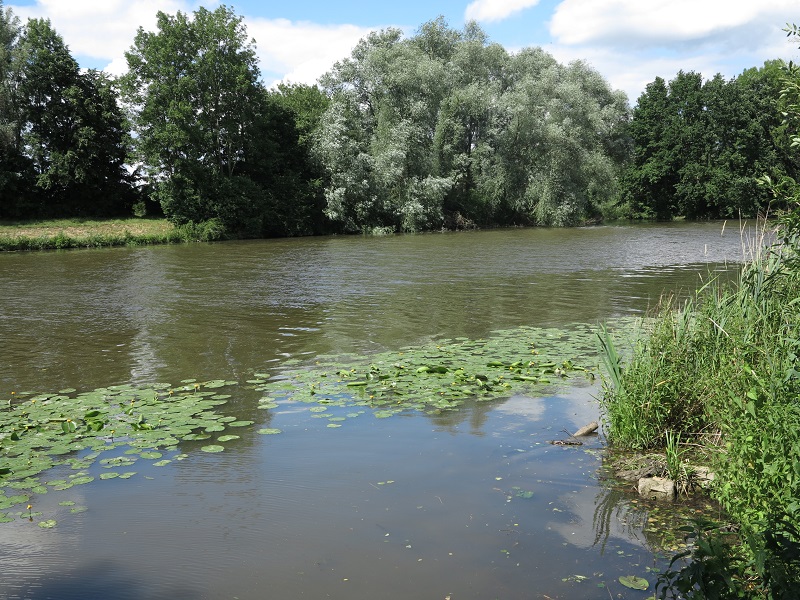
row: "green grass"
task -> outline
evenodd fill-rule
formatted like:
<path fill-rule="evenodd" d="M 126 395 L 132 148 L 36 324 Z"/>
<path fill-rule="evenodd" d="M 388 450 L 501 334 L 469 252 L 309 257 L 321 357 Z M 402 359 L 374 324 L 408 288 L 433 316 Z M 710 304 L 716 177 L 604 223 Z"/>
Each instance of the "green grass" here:
<path fill-rule="evenodd" d="M 205 223 L 176 226 L 165 219 L 139 218 L 132 217 L 123 219 L 69 219 L 34 221 L 0 221 L 0 251 L 37 250 L 166 244 L 213 240 L 221 238 L 222 232 L 218 224 L 213 221 Z"/>
<path fill-rule="evenodd" d="M 800 560 L 788 568 L 785 557 L 796 551 L 799 540 L 786 533 L 788 524 L 800 522 L 800 287 L 800 236 L 785 230 L 782 243 L 761 251 L 753 252 L 735 285 L 707 284 L 683 305 L 667 299 L 653 319 L 644 322 L 641 331 L 632 336 L 626 350 L 607 332 L 601 332 L 601 347 L 607 372 L 601 403 L 611 445 L 643 451 L 662 447 L 676 464 L 680 451 L 678 439 L 705 453 L 717 477 L 711 493 L 742 528 L 742 542 L 749 550 L 748 572 L 762 577 L 761 591 L 773 586 L 781 569 L 798 575 Z M 778 538 L 782 545 L 768 546 Z M 758 594 L 745 597 L 774 597 Z"/>

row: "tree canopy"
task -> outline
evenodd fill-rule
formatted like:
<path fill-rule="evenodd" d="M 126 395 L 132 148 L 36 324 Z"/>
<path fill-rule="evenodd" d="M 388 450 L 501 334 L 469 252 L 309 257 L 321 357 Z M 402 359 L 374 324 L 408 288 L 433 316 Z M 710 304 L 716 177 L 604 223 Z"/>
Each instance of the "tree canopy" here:
<path fill-rule="evenodd" d="M 441 18 L 423 25 L 414 36 L 404 39 L 399 30 L 389 29 L 371 34 L 357 45 L 350 57 L 336 64 L 320 81 L 332 101 L 322 120 L 314 147 L 329 173 L 326 214 L 348 232 L 381 228 L 408 231 L 463 225 L 524 224 L 567 225 L 583 222 L 601 203 L 613 200 L 617 176 L 627 156 L 626 129 L 629 117 L 625 95 L 613 91 L 598 73 L 579 61 L 564 67 L 541 49 L 529 49 L 511 56 L 500 45 L 488 43 L 486 34 L 473 22 L 460 31 L 454 30 Z"/>
<path fill-rule="evenodd" d="M 758 179 L 766 174 L 776 178 L 797 173 L 798 164 L 782 131 L 781 114 L 777 104 L 781 87 L 782 62 L 772 61 L 759 68 L 748 69 L 737 78 L 725 81 L 720 74 L 705 82 L 699 73 L 682 71 L 669 83 L 658 77 L 646 87 L 634 110 L 630 130 L 634 148 L 633 159 L 622 180 L 622 198 L 631 217 L 665 220 L 681 215 L 691 219 L 753 217 L 770 203 L 768 190 L 758 185 Z"/>
<path fill-rule="evenodd" d="M 309 196 L 294 114 L 267 92 L 260 81 L 254 40 L 248 39 L 243 19 L 223 5 L 212 12 L 201 7 L 190 16 L 179 11 L 174 15 L 158 12 L 156 33 L 139 29 L 131 48 L 126 54 L 129 70 L 122 80 L 125 97 L 133 109 L 138 155 L 145 168 L 145 178 L 168 218 L 177 223 L 217 220 L 226 231 L 244 236 L 281 235 L 313 232 L 313 196 Z"/>
<path fill-rule="evenodd" d="M 97 71 L 82 72 L 63 41 L 46 19 L 31 19 L 21 28 L 11 14 L 0 7 L 0 148 L 0 184 L 3 188 L 0 215 L 8 217 L 27 216 L 79 216 L 119 214 L 130 210 L 133 196 L 126 164 L 128 157 L 128 124 L 118 104 L 114 85 L 108 77 Z"/>
<path fill-rule="evenodd" d="M 243 18 L 226 6 L 174 14 L 158 13 L 155 32 L 139 29 L 127 54 L 128 71 L 119 81 L 93 70 L 82 71 L 49 20 L 30 19 L 23 25 L 0 0 L 0 218 L 43 218 L 57 216 L 98 216 L 161 211 L 176 224 L 210 222 L 213 230 L 244 238 L 337 232 L 412 231 L 515 225 L 567 226 L 613 217 L 653 219 L 750 217 L 765 209 L 772 198 L 770 187 L 757 184 L 765 175 L 771 181 L 796 181 L 800 167 L 792 146 L 797 124 L 780 118 L 786 111 L 785 63 L 774 60 L 729 80 L 681 71 L 670 81 L 655 77 L 631 111 L 626 97 L 583 61 L 563 65 L 539 47 L 508 53 L 473 22 L 455 30 L 441 17 L 423 24 L 411 37 L 391 28 L 369 34 L 314 85 L 282 84 L 268 90 L 261 80 L 254 41 L 248 37 Z"/>

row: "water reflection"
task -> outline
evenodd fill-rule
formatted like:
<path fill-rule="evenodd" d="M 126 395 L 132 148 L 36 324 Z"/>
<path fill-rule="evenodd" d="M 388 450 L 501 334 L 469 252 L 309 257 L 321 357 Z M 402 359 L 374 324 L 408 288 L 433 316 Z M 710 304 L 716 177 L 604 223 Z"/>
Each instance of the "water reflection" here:
<path fill-rule="evenodd" d="M 180 443 L 189 458 L 160 467 L 139 460 L 134 479 L 99 481 L 100 465 L 93 466 L 96 482 L 35 498 L 35 504 L 60 520 L 56 530 L 42 530 L 23 521 L 3 524 L 0 596 L 19 598 L 261 598 L 267 590 L 278 597 L 483 598 L 532 596 L 606 598 L 618 576 L 630 574 L 630 564 L 652 561 L 649 538 L 637 538 L 636 510 L 596 483 L 601 439 L 591 437 L 583 447 L 562 448 L 546 443 L 597 418 L 596 387 L 573 387 L 537 399 L 518 395 L 503 401 L 466 403 L 461 411 L 378 419 L 367 410 L 332 430 L 300 404 L 283 404 L 272 410 L 257 409 L 258 392 L 242 386 L 225 409 L 236 418 L 257 422 L 217 456 L 198 452 L 204 441 Z M 370 353 L 416 345 L 432 339 L 487 336 L 491 331 L 525 325 L 562 327 L 640 313 L 656 303 L 664 290 L 694 290 L 699 277 L 723 271 L 741 257 L 739 232 L 721 234 L 719 223 L 661 226 L 484 232 L 452 235 L 326 238 L 72 252 L 0 254 L 0 338 L 4 342 L 0 390 L 93 388 L 132 381 L 178 381 L 188 377 L 246 380 L 255 372 L 275 370 L 288 359 L 311 361 L 316 354 Z M 86 504 L 88 512 L 71 516 L 61 499 Z M 284 431 L 278 436 L 258 436 L 254 429 L 268 425 Z M 621 551 L 599 554 L 597 546 Z"/>
<path fill-rule="evenodd" d="M 131 381 L 175 381 L 190 377 L 236 379 L 283 359 L 344 352 L 373 353 L 446 337 L 482 337 L 497 329 L 526 325 L 557 326 L 577 322 L 595 322 L 616 316 L 640 313 L 656 303 L 663 290 L 695 290 L 699 281 L 741 258 L 740 235 L 730 229 L 720 236 L 721 224 L 682 224 L 665 226 L 605 227 L 570 230 L 515 230 L 380 238 L 323 238 L 51 253 L 13 253 L 0 255 L 0 283 L 5 291 L 0 303 L 0 339 L 4 340 L 5 364 L 0 366 L 0 385 L 6 389 L 90 388 Z"/>

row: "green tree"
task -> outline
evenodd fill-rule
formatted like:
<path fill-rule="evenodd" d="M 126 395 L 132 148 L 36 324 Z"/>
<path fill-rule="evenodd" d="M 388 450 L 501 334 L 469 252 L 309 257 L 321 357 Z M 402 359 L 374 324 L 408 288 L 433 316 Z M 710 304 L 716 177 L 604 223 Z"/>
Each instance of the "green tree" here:
<path fill-rule="evenodd" d="M 265 177 L 254 178 L 251 166 L 257 164 L 274 174 L 278 168 L 271 163 L 277 143 L 269 128 L 275 113 L 260 83 L 254 41 L 248 39 L 242 19 L 225 5 L 211 11 L 200 7 L 191 17 L 180 12 L 173 16 L 159 12 L 157 18 L 158 32 L 138 31 L 133 46 L 126 54 L 129 70 L 123 79 L 125 97 L 133 108 L 139 157 L 145 166 L 148 180 L 166 215 L 176 223 L 197 222 L 216 219 L 230 232 L 248 236 L 261 236 L 269 219 L 271 197 L 264 185 Z"/>
<path fill-rule="evenodd" d="M 13 50 L 10 69 L 12 111 L 14 120 L 17 180 L 23 184 L 20 202 L 9 212 L 15 216 L 58 216 L 119 214 L 130 208 L 132 197 L 130 178 L 126 169 L 128 134 L 127 123 L 117 103 L 117 94 L 111 80 L 95 71 L 82 73 L 67 47 L 47 19 L 30 19 L 24 28 Z"/>
<path fill-rule="evenodd" d="M 512 57 L 499 45 L 491 44 L 476 23 L 469 23 L 460 31 L 450 29 L 441 17 L 422 26 L 414 36 L 404 40 L 396 29 L 374 33 L 359 43 L 351 57 L 339 63 L 321 81 L 331 100 L 315 140 L 315 148 L 330 177 L 326 188 L 327 214 L 347 232 L 380 228 L 408 231 L 473 225 L 522 224 L 570 225 L 583 221 L 600 203 L 609 202 L 616 189 L 616 178 L 627 151 L 625 125 L 628 118 L 627 101 L 622 93 L 614 93 L 597 73 L 580 62 L 564 67 L 541 50 L 526 50 Z"/>
<path fill-rule="evenodd" d="M 11 78 L 12 72 L 12 57 L 20 29 L 19 21 L 13 14 L 10 8 L 4 8 L 2 0 L 0 0 L 0 216 L 12 216 L 22 196 L 19 178 L 19 166 L 21 158 L 17 141 L 18 119 L 16 103 L 14 101 Z"/>
<path fill-rule="evenodd" d="M 294 185 L 292 197 L 284 203 L 284 208 L 294 213 L 284 218 L 288 222 L 292 222 L 296 233 L 330 233 L 330 222 L 324 214 L 325 204 L 324 192 L 326 181 L 324 169 L 319 159 L 314 153 L 313 138 L 320 125 L 321 119 L 329 104 L 329 98 L 315 85 L 291 84 L 281 83 L 269 94 L 279 116 L 275 125 L 285 131 L 281 136 L 283 150 L 285 170 L 291 173 L 284 176 L 287 185 Z"/>
<path fill-rule="evenodd" d="M 660 77 L 648 85 L 634 110 L 630 131 L 634 142 L 633 159 L 622 180 L 622 199 L 632 217 L 667 220 L 680 215 L 691 219 L 753 217 L 770 203 L 767 191 L 757 185 L 758 178 L 766 174 L 775 177 L 796 173 L 796 163 L 788 151 L 788 139 L 782 129 L 776 105 L 780 87 L 780 63 L 772 62 L 759 69 L 749 69 L 736 78 L 727 81 L 719 75 L 704 82 L 700 74 L 680 72 L 668 85 Z"/>

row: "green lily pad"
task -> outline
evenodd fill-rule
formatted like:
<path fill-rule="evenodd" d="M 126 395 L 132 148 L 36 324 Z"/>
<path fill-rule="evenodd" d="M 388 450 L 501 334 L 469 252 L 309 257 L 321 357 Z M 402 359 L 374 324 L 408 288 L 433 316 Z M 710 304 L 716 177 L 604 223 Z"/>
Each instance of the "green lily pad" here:
<path fill-rule="evenodd" d="M 269 435 L 282 433 L 282 430 L 274 428 L 265 428 L 258 430 L 257 433 L 264 435 Z"/>
<path fill-rule="evenodd" d="M 619 582 L 626 587 L 633 589 L 645 591 L 649 588 L 649 583 L 646 579 L 633 575 L 628 576 L 619 576 Z"/>
<path fill-rule="evenodd" d="M 217 437 L 218 441 L 223 442 L 231 441 L 236 439 L 240 439 L 240 436 L 236 435 L 225 435 Z"/>
<path fill-rule="evenodd" d="M 38 525 L 41 528 L 46 529 L 53 528 L 57 525 L 57 521 L 52 519 L 51 520 L 47 520 L 39 522 Z"/>
<path fill-rule="evenodd" d="M 82 485 L 94 481 L 94 477 L 86 475 L 85 476 L 75 477 L 71 482 L 72 485 Z"/>
<path fill-rule="evenodd" d="M 238 421 L 235 421 L 228 424 L 229 427 L 242 427 L 252 425 L 254 422 L 250 420 L 242 420 Z"/>
<path fill-rule="evenodd" d="M 201 449 L 203 452 L 214 453 L 220 452 L 224 451 L 224 447 L 220 445 L 215 445 L 211 444 L 213 445 L 207 445 L 202 447 Z"/>

